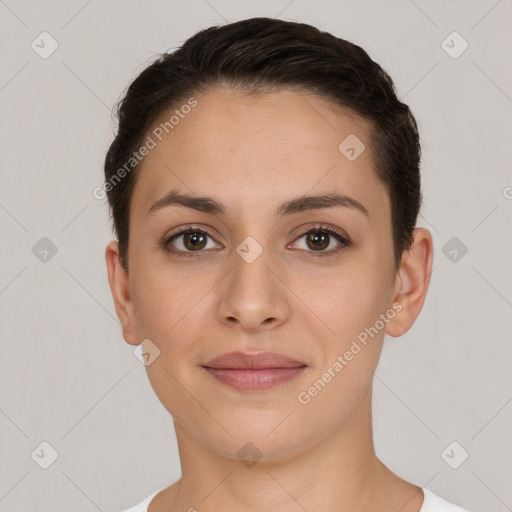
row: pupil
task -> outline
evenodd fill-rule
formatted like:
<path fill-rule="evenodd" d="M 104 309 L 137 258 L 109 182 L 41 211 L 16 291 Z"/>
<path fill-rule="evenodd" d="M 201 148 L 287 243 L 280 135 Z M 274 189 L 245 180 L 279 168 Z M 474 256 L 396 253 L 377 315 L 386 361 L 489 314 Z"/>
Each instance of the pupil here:
<path fill-rule="evenodd" d="M 308 236 L 307 241 L 309 247 L 315 249 L 325 249 L 328 245 L 328 239 L 329 235 L 327 234 L 313 233 Z M 310 244 L 310 240 L 314 240 L 312 245 Z M 319 243 L 316 242 L 321 242 Z"/>

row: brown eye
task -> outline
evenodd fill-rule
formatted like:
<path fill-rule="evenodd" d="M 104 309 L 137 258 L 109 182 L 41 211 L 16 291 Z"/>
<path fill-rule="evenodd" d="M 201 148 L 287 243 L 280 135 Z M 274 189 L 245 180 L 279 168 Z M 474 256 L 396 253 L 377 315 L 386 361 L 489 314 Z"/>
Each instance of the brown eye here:
<path fill-rule="evenodd" d="M 330 239 L 330 235 L 323 233 L 317 233 L 313 232 L 306 235 L 306 242 L 309 248 L 313 250 L 322 250 L 326 249 L 329 245 Z"/>
<path fill-rule="evenodd" d="M 221 248 L 221 246 L 215 242 L 209 233 L 202 229 L 192 228 L 188 228 L 176 233 L 165 240 L 164 245 L 167 251 L 181 255 L 187 255 L 191 253 L 201 253 L 206 249 L 217 248 Z"/>
<path fill-rule="evenodd" d="M 206 236 L 199 232 L 195 231 L 192 233 L 187 233 L 183 234 L 183 243 L 186 248 L 191 251 L 204 249 L 206 242 Z"/>
<path fill-rule="evenodd" d="M 335 230 L 335 229 L 328 226 L 317 226 L 302 234 L 294 244 L 296 249 L 300 249 L 315 256 L 324 256 L 336 254 L 350 245 L 350 241 Z M 301 242 L 303 238 L 305 242 Z"/>

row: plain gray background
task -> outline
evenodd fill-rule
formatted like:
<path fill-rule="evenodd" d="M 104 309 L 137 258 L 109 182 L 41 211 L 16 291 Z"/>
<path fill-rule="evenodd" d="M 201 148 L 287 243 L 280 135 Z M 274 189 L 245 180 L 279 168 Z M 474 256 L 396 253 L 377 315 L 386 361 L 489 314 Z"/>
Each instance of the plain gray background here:
<path fill-rule="evenodd" d="M 420 126 L 423 149 L 422 165 L 424 200 L 419 225 L 431 230 L 435 242 L 434 272 L 424 308 L 414 327 L 403 338 L 387 338 L 374 383 L 374 424 L 377 455 L 394 471 L 404 478 L 473 511 L 512 510 L 511 264 L 511 92 L 512 4 L 511 0 L 451 1 L 229 1 L 225 0 L 159 1 L 0 1 L 2 64 L 0 73 L 1 157 L 0 224 L 2 231 L 0 279 L 1 335 L 0 380 L 0 511 L 91 510 L 121 510 L 181 476 L 171 417 L 154 394 L 143 367 L 121 336 L 107 280 L 103 249 L 112 237 L 105 202 L 94 198 L 91 191 L 102 183 L 102 163 L 113 136 L 112 108 L 125 88 L 157 53 L 176 47 L 201 28 L 258 15 L 306 22 L 361 45 L 394 78 L 400 98 L 409 104 Z M 50 443 L 59 456 L 46 470 L 39 466 L 51 452 L 42 442 Z M 46 30 L 59 46 L 47 59 L 39 54 L 52 48 Z"/>

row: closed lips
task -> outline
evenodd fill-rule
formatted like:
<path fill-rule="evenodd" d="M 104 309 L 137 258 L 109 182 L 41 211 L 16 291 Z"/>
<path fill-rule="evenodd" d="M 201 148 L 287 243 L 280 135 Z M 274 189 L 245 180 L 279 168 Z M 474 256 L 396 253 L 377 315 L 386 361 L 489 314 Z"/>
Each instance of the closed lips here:
<path fill-rule="evenodd" d="M 257 354 L 250 354 L 239 352 L 220 355 L 207 363 L 202 367 L 219 382 L 239 391 L 252 392 L 260 392 L 274 387 L 294 379 L 307 367 L 306 363 L 278 354 L 269 352 Z"/>

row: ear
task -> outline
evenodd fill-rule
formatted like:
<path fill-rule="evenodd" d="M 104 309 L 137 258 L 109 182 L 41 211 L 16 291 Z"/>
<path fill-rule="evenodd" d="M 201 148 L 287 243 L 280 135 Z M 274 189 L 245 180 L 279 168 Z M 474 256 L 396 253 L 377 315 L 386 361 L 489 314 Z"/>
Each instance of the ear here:
<path fill-rule="evenodd" d="M 419 314 L 424 303 L 430 280 L 432 270 L 433 250 L 432 236 L 426 228 L 416 228 L 413 233 L 414 240 L 411 249 L 403 254 L 399 269 L 396 277 L 393 304 L 399 303 L 401 308 L 395 316 L 387 323 L 386 334 L 395 337 L 399 337 L 411 328 Z"/>
<path fill-rule="evenodd" d="M 137 326 L 132 299 L 130 295 L 128 275 L 122 265 L 119 250 L 119 246 L 117 241 L 112 241 L 107 246 L 105 253 L 109 282 L 114 301 L 116 312 L 122 326 L 123 336 L 126 342 L 132 345 L 139 345 L 140 341 L 137 336 Z"/>

